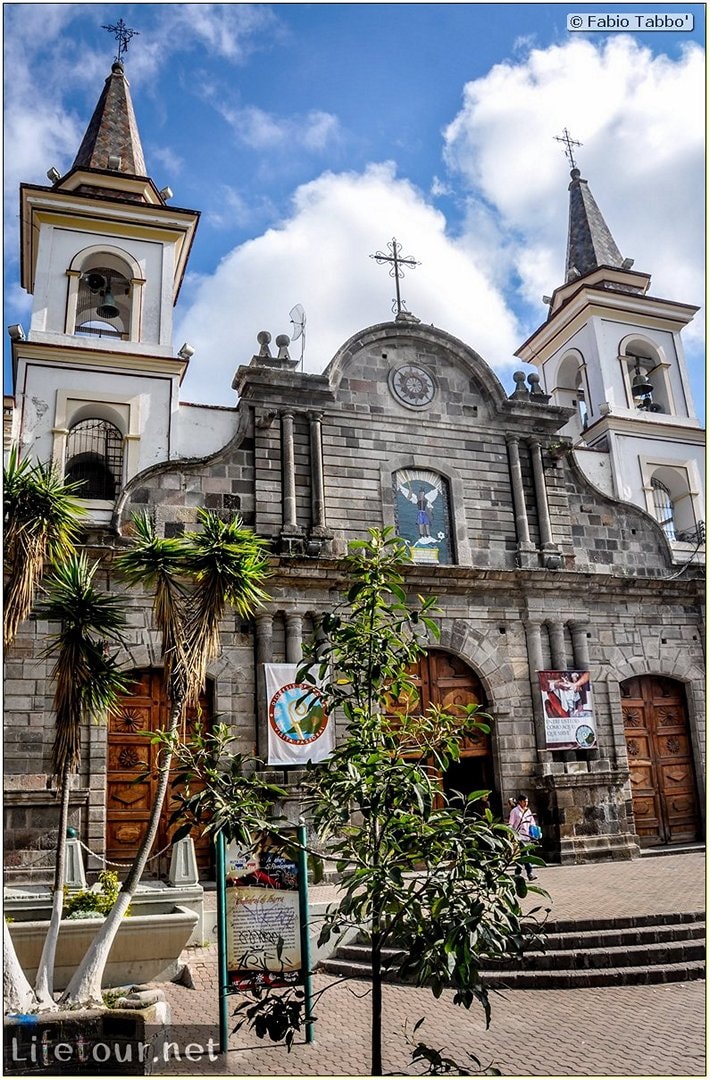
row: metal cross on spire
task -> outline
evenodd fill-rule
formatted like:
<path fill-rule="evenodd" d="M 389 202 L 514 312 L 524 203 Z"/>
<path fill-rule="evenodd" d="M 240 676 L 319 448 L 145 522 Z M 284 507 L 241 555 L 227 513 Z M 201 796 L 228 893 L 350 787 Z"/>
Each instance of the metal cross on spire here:
<path fill-rule="evenodd" d="M 399 284 L 399 279 L 404 276 L 403 265 L 413 269 L 421 263 L 412 257 L 401 255 L 401 246 L 394 237 L 387 245 L 391 254 L 388 255 L 380 251 L 370 255 L 379 264 L 391 264 L 389 274 L 395 279 L 396 289 L 396 298 L 393 302 L 392 311 L 399 315 L 407 305 L 401 300 Z"/>
<path fill-rule="evenodd" d="M 572 139 L 566 127 L 563 130 L 563 136 L 557 136 L 553 137 L 555 140 L 565 144 L 565 154 L 569 161 L 571 169 L 576 169 L 577 165 L 574 156 L 573 147 L 581 147 L 583 144 Z"/>
<path fill-rule="evenodd" d="M 139 32 L 127 26 L 122 18 L 114 25 L 102 25 L 102 28 L 115 35 L 118 46 L 118 49 L 115 61 L 121 64 L 127 51 L 128 45 L 133 36 L 139 35 Z"/>

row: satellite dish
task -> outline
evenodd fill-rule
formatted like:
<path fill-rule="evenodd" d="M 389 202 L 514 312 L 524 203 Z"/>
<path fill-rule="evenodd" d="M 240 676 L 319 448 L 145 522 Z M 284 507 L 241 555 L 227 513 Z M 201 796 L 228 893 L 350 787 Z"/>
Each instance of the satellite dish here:
<path fill-rule="evenodd" d="M 293 331 L 290 340 L 295 341 L 301 338 L 301 354 L 300 359 L 302 371 L 304 364 L 305 339 L 306 314 L 302 304 L 298 303 L 290 310 L 289 317 L 293 325 Z"/>

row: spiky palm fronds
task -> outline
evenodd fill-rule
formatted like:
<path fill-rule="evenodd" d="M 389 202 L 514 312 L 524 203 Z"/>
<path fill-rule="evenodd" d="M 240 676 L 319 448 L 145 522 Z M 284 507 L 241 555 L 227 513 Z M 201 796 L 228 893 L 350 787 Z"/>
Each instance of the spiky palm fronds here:
<path fill-rule="evenodd" d="M 248 616 L 268 597 L 262 586 L 268 575 L 267 543 L 244 526 L 237 517 L 224 522 L 216 513 L 200 509 L 197 516 L 202 530 L 186 534 L 186 570 L 195 583 L 188 619 L 187 636 L 190 669 L 187 684 L 188 704 L 197 705 L 200 690 L 205 682 L 207 664 L 218 654 L 220 642 L 220 622 L 228 606 L 234 607 L 240 616 Z"/>
<path fill-rule="evenodd" d="M 117 557 L 115 566 L 127 582 L 152 589 L 154 593 L 153 608 L 154 619 L 162 638 L 165 680 L 169 686 L 176 670 L 185 666 L 186 658 L 184 654 L 187 595 L 185 579 L 186 545 L 183 538 L 158 538 L 151 518 L 146 512 L 132 516 L 133 542 L 131 549 Z"/>
<path fill-rule="evenodd" d="M 55 659 L 52 677 L 55 682 L 54 704 L 56 731 L 52 754 L 53 771 L 60 777 L 65 769 L 76 770 L 79 764 L 82 721 L 101 719 L 116 709 L 118 696 L 128 690 L 128 681 L 119 668 L 115 657 L 108 653 L 108 643 L 120 644 L 123 640 L 125 618 L 122 598 L 99 592 L 92 582 L 99 564 L 89 565 L 85 555 L 73 553 L 57 566 L 45 584 L 45 599 L 38 609 L 39 616 L 60 624 L 59 629 L 41 655 Z"/>
<path fill-rule="evenodd" d="M 20 625 L 28 615 L 34 602 L 36 591 L 47 564 L 55 562 L 73 551 L 85 510 L 74 497 L 82 485 L 63 481 L 53 465 L 20 458 L 17 447 L 13 446 L 4 473 L 4 556 L 5 582 L 4 643 L 7 648 L 14 640 Z"/>

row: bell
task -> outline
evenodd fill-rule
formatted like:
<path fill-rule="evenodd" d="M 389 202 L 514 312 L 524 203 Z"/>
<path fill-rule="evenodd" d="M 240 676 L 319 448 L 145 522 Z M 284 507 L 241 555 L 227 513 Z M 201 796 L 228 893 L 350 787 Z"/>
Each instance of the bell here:
<path fill-rule="evenodd" d="M 632 382 L 632 392 L 634 397 L 643 397 L 653 392 L 653 386 L 647 373 L 641 371 L 637 367 Z"/>
<path fill-rule="evenodd" d="M 119 310 L 109 288 L 103 295 L 102 303 L 97 308 L 97 313 L 101 318 L 108 319 L 116 318 L 119 314 Z"/>

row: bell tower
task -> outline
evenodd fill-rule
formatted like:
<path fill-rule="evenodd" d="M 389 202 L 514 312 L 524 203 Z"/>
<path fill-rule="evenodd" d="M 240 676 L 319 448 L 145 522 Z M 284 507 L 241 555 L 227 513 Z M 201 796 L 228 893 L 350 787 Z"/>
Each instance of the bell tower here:
<path fill-rule="evenodd" d="M 94 525 L 109 522 L 119 489 L 138 471 L 174 455 L 173 441 L 179 390 L 191 349 L 175 353 L 172 338 L 172 317 L 199 218 L 197 211 L 169 207 L 170 188 L 159 190 L 147 172 L 128 82 L 121 59 L 115 60 L 73 163 L 65 176 L 50 168 L 48 186 L 21 184 L 21 283 L 33 299 L 29 331 L 11 327 L 18 436 L 22 453 L 55 461 L 68 478 L 83 481 L 82 495 Z"/>
<path fill-rule="evenodd" d="M 699 308 L 650 294 L 651 275 L 633 269 L 634 259 L 623 257 L 574 158 L 566 131 L 570 162 L 569 219 L 565 280 L 548 298 L 548 318 L 517 351 L 517 357 L 540 368 L 544 389 L 554 404 L 574 407 L 575 413 L 560 433 L 572 437 L 576 460 L 591 481 L 609 495 L 636 504 L 656 518 L 676 553 L 683 558 L 683 545 L 695 547 L 703 530 L 704 480 L 704 434 L 694 410 L 680 334 Z"/>

